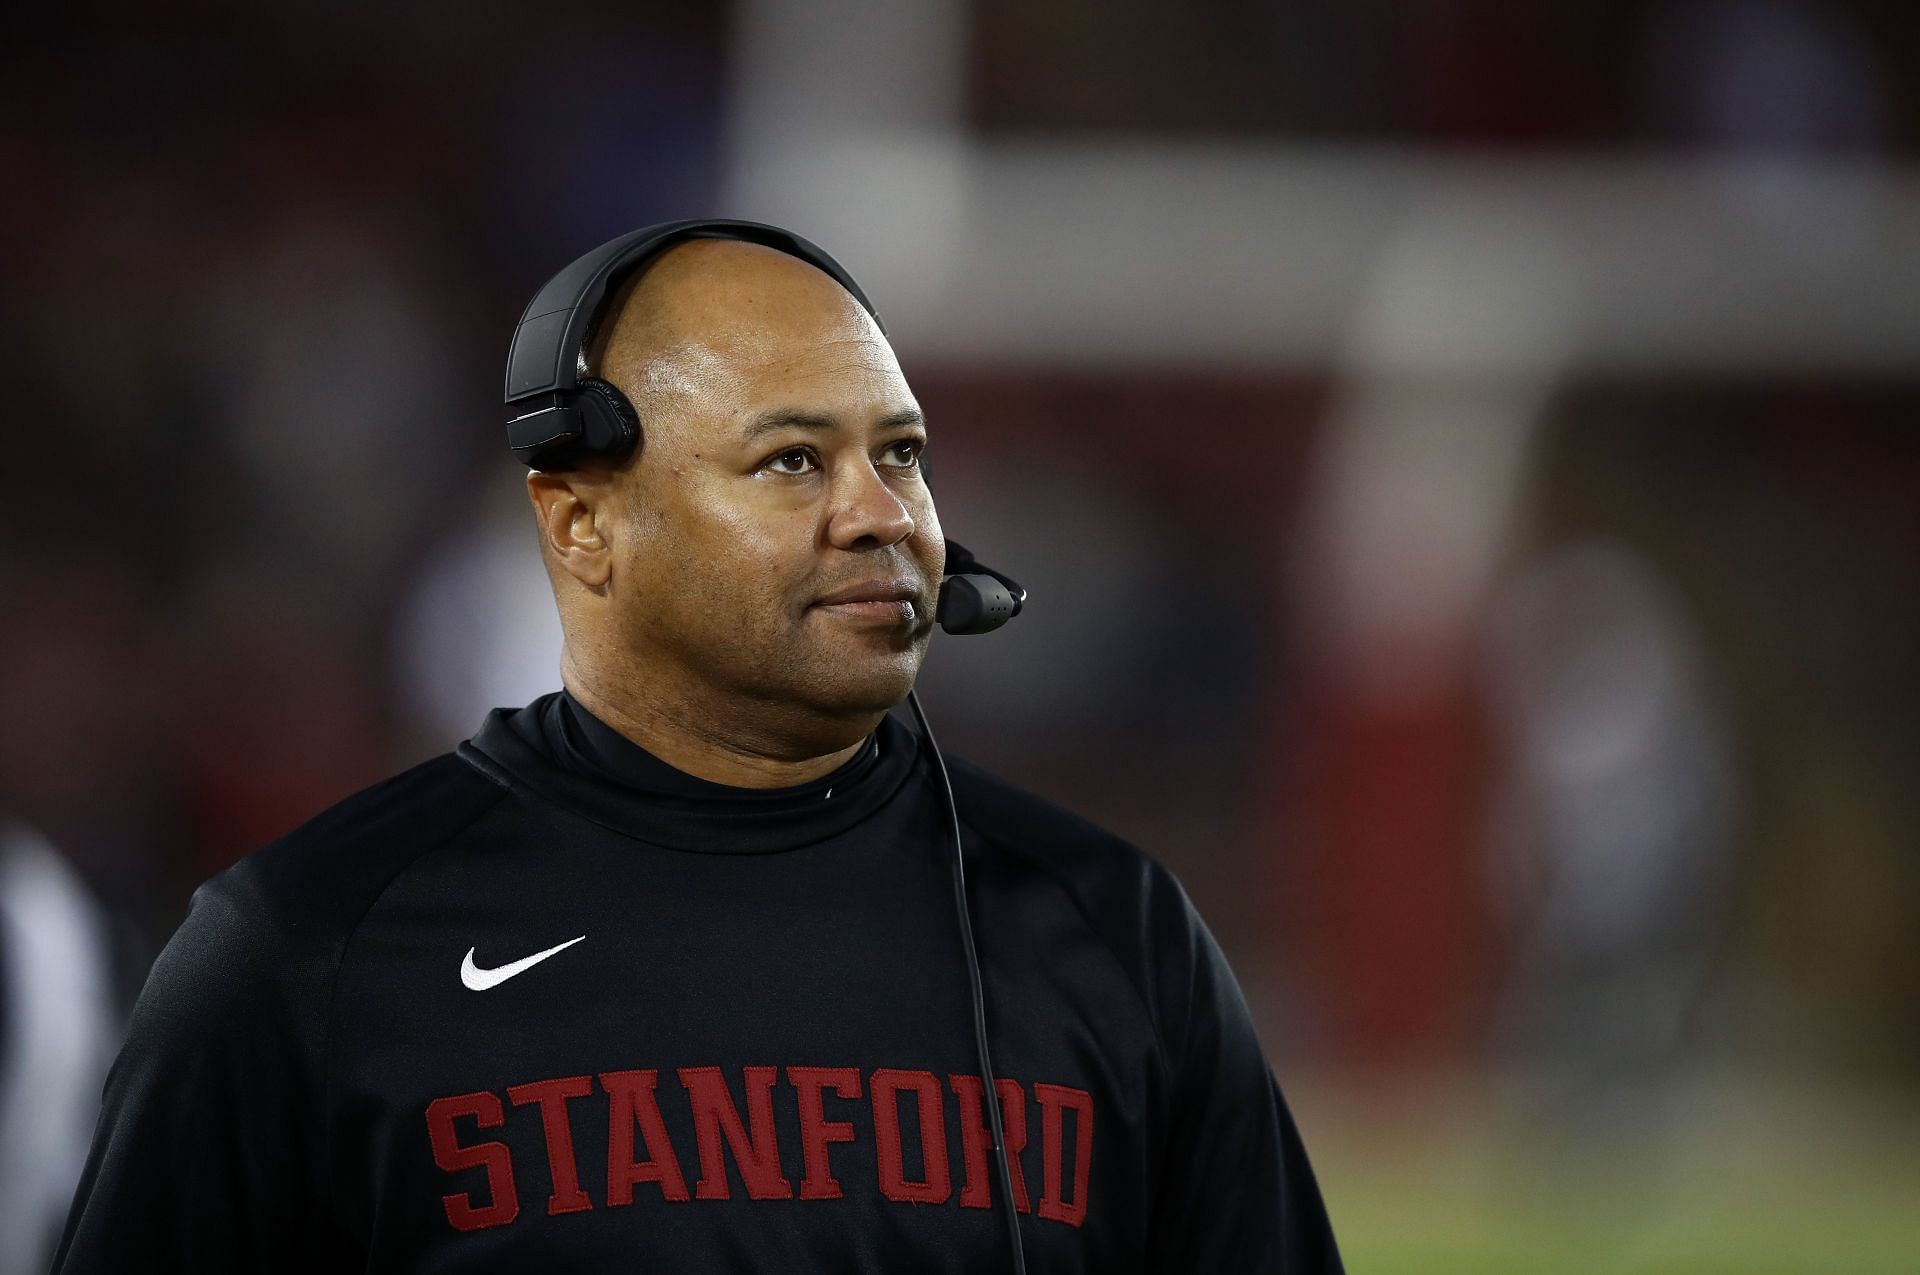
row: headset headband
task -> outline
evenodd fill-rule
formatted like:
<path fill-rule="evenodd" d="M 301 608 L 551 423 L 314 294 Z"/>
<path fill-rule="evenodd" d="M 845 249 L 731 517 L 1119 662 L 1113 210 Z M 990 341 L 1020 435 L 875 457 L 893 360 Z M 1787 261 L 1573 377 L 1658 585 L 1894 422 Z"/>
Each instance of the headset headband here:
<path fill-rule="evenodd" d="M 821 269 L 848 291 L 885 332 L 884 325 L 860 286 L 829 254 L 797 234 L 764 223 L 729 219 L 694 219 L 660 224 L 633 231 L 596 248 L 559 271 L 540 288 L 524 312 L 511 343 L 505 385 L 509 445 L 517 458 L 530 465 L 587 437 L 575 400 L 580 386 L 579 357 L 612 288 L 625 274 L 667 248 L 690 239 L 713 238 L 757 243 L 785 253 Z"/>

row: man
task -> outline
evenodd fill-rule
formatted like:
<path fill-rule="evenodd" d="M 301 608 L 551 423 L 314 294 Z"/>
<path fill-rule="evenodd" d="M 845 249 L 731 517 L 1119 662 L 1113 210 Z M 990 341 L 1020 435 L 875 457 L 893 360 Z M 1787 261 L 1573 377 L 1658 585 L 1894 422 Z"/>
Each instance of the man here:
<path fill-rule="evenodd" d="M 1097 828 L 962 764 L 953 767 L 997 1083 L 985 1084 L 970 1028 L 969 976 L 946 862 L 949 822 L 937 769 L 913 731 L 887 714 L 911 689 L 931 630 L 945 544 L 919 465 L 928 430 L 877 321 L 834 277 L 790 252 L 736 238 L 691 238 L 654 253 L 614 297 L 585 358 L 633 407 L 640 437 L 626 454 L 547 461 L 527 483 L 565 633 L 561 692 L 491 716 L 467 745 L 345 802 L 206 885 L 144 991 L 64 1242 L 59 1270 L 980 1271 L 1012 1269 L 1007 1198 L 1028 1270 L 1054 1272 L 1337 1271 L 1338 1261 L 1311 1172 L 1227 966 L 1177 884 L 1152 860 Z M 996 1179 L 991 1099 L 1004 1126 L 1005 1180 Z"/>

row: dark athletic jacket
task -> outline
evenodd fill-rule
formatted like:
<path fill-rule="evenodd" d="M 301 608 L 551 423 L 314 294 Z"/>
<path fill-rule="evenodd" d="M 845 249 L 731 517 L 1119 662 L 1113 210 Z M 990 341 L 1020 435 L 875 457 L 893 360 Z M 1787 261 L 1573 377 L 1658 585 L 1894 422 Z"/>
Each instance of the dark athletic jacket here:
<path fill-rule="evenodd" d="M 207 883 L 152 972 L 105 1092 L 105 1108 L 56 1263 L 58 1272 L 991 1272 L 1009 1267 L 1003 1213 L 993 1190 L 964 959 L 952 905 L 944 800 L 914 732 L 892 718 L 835 774 L 798 788 L 759 792 L 706 783 L 660 763 L 556 692 L 521 710 L 496 710 L 471 742 L 349 799 Z M 1047 1272 L 1335 1272 L 1340 1264 L 1309 1165 L 1222 955 L 1171 874 L 1111 834 L 963 764 L 952 766 L 1027 1268 Z"/>

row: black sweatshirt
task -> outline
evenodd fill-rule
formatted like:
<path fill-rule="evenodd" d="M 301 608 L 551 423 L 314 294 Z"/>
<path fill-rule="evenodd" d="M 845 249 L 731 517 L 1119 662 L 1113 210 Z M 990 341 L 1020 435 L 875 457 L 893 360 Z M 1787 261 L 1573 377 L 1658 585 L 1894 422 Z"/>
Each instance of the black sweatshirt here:
<path fill-rule="evenodd" d="M 104 1111 L 56 1264 L 57 1271 L 990 1272 L 1009 1268 L 1003 1212 L 993 1184 L 964 957 L 953 908 L 945 802 L 915 733 L 890 717 L 852 760 L 821 781 L 771 792 L 714 785 L 672 770 L 555 693 L 522 710 L 497 710 L 466 745 L 349 799 L 207 883 L 152 972 L 106 1089 Z M 1100 829 L 964 764 L 952 763 L 1002 1111 L 1030 1272 L 1337 1272 L 1340 1264 L 1311 1171 L 1228 966 L 1176 880 L 1152 859 Z"/>

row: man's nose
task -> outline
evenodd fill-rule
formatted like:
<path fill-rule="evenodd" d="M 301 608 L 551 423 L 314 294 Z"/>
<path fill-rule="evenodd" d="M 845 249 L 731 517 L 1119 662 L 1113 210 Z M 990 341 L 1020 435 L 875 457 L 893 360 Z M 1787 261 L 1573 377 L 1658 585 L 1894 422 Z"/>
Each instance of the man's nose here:
<path fill-rule="evenodd" d="M 827 532 L 830 543 L 839 548 L 853 550 L 887 547 L 898 543 L 912 534 L 916 525 L 906 502 L 869 461 L 862 460 L 844 467 L 842 472 L 835 475 Z"/>

